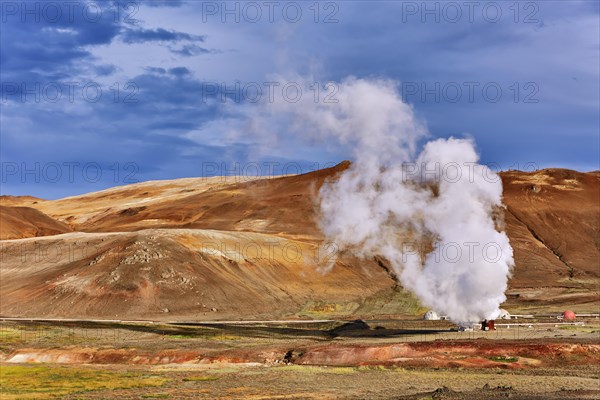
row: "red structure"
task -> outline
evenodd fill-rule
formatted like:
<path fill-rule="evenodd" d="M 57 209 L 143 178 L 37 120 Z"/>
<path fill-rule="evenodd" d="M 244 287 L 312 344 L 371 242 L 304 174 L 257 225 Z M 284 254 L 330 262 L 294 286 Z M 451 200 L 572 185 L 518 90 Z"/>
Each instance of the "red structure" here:
<path fill-rule="evenodd" d="M 486 331 L 492 330 L 496 330 L 495 325 L 495 320 L 483 320 L 481 323 L 481 330 Z"/>
<path fill-rule="evenodd" d="M 575 320 L 576 318 L 576 314 L 572 311 L 571 311 L 568 310 L 563 312 L 563 319 L 566 320 Z"/>

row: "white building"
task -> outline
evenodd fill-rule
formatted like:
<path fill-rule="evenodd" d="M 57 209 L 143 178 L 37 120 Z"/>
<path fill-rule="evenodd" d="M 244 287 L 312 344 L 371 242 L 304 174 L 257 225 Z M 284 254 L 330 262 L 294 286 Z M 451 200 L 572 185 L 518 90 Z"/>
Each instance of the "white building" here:
<path fill-rule="evenodd" d="M 429 310 L 423 315 L 424 320 L 439 320 L 441 319 L 439 315 L 434 311 L 433 310 Z"/>

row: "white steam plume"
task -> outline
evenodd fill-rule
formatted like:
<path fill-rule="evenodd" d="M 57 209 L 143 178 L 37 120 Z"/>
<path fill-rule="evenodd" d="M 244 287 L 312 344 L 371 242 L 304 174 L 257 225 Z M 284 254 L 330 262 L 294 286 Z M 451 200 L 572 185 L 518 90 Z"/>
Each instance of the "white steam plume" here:
<path fill-rule="evenodd" d="M 336 103 L 314 102 L 312 98 L 304 98 L 298 103 L 275 102 L 253 117 L 253 124 L 264 127 L 284 114 L 287 128 L 302 134 L 309 132 L 316 137 L 333 138 L 352 149 L 355 161 L 336 181 L 325 183 L 320 192 L 321 228 L 328 239 L 341 249 L 347 249 L 365 257 L 382 256 L 389 261 L 403 287 L 414 292 L 423 304 L 459 323 L 466 323 L 497 317 L 513 264 L 512 249 L 505 233 L 497 231 L 492 215 L 494 209 L 501 206 L 502 186 L 500 178 L 485 166 L 477 164 L 478 156 L 471 140 L 454 138 L 434 140 L 427 143 L 420 154 L 416 154 L 418 141 L 426 136 L 426 130 L 415 117 L 412 108 L 401 100 L 396 82 L 385 80 L 369 80 L 349 78 L 339 83 Z"/>

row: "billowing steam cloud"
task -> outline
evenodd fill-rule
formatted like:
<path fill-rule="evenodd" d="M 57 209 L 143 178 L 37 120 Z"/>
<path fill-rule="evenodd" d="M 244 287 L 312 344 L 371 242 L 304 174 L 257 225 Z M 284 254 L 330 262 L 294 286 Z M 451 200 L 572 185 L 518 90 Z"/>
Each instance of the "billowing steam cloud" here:
<path fill-rule="evenodd" d="M 382 256 L 388 260 L 402 285 L 416 294 L 423 304 L 459 323 L 467 323 L 497 316 L 500 304 L 504 301 L 507 282 L 513 262 L 511 246 L 505 233 L 497 230 L 491 214 L 501 205 L 502 185 L 498 175 L 479 163 L 472 140 L 451 138 L 429 141 L 417 155 L 417 145 L 428 133 L 415 117 L 412 108 L 401 100 L 394 81 L 349 78 L 338 84 L 337 102 L 314 102 L 312 98 L 296 103 L 277 102 L 269 105 L 268 111 L 253 122 L 276 115 L 286 115 L 287 127 L 301 134 L 309 132 L 316 137 L 333 138 L 352 149 L 354 158 L 352 165 L 336 181 L 325 183 L 320 192 L 321 228 L 327 238 L 339 248 L 349 250 L 367 258 Z M 258 124 L 263 127 L 270 124 L 263 120 Z"/>

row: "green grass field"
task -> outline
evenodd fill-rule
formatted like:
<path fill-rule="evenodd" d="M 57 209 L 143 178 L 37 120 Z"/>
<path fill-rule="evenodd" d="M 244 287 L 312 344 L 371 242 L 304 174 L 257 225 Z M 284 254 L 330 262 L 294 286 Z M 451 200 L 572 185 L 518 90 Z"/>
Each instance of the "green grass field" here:
<path fill-rule="evenodd" d="M 101 390 L 110 390 L 153 387 L 161 386 L 168 381 L 166 378 L 152 374 L 137 372 L 123 372 L 51 365 L 0 365 L 0 383 L 2 399 L 40 399 L 55 398 L 70 394 Z"/>

